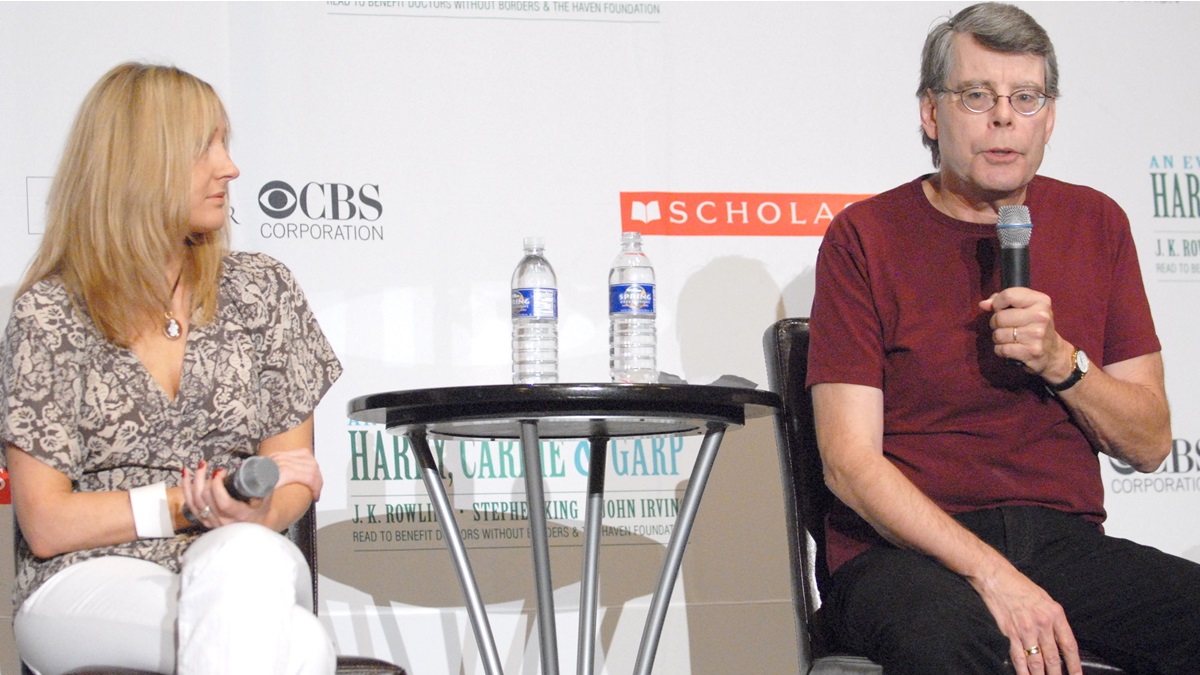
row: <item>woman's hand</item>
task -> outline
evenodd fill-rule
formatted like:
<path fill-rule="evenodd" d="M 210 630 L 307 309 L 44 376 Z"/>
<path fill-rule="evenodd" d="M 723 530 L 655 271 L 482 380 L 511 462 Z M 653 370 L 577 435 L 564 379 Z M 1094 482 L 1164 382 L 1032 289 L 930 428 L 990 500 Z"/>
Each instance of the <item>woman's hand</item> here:
<path fill-rule="evenodd" d="M 210 474 L 208 466 L 203 462 L 194 470 L 184 469 L 180 486 L 183 492 L 185 507 L 195 521 L 209 529 L 236 522 L 253 522 L 267 525 L 272 495 L 243 502 L 233 498 L 225 488 L 224 481 L 228 473 L 225 469 L 218 469 Z"/>
<path fill-rule="evenodd" d="M 312 494 L 312 501 L 318 501 L 323 487 L 323 479 L 319 466 L 311 449 L 305 448 L 276 451 L 269 454 L 279 467 L 280 475 L 277 487 L 292 484 L 298 484 L 307 487 Z"/>
<path fill-rule="evenodd" d="M 203 463 L 194 470 L 184 469 L 181 484 L 186 509 L 196 521 L 208 529 L 235 522 L 254 522 L 272 527 L 271 512 L 273 492 L 262 498 L 252 498 L 247 502 L 239 501 L 230 495 L 224 484 L 229 472 L 224 469 L 215 470 L 210 474 L 207 466 Z M 318 499 L 323 486 L 323 478 L 313 452 L 305 447 L 271 452 L 267 455 L 279 466 L 279 477 L 275 489 L 290 485 L 303 486 L 311 495 L 312 502 Z"/>
<path fill-rule="evenodd" d="M 185 506 L 203 526 L 210 529 L 235 522 L 256 522 L 277 531 L 287 528 L 300 517 L 320 495 L 323 487 L 323 478 L 312 448 L 313 437 L 312 428 L 313 420 L 310 416 L 297 426 L 263 440 L 258 449 L 258 455 L 273 459 L 279 467 L 280 475 L 273 492 L 264 498 L 241 502 L 231 497 L 223 485 L 228 471 L 218 470 L 209 475 L 209 469 L 203 464 L 194 470 L 184 470 L 181 485 Z"/>

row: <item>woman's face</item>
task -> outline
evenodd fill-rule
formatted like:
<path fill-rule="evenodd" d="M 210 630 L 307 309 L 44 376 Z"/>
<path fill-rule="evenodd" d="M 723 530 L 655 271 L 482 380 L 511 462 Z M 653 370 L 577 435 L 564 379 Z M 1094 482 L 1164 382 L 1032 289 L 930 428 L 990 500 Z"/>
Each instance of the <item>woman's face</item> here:
<path fill-rule="evenodd" d="M 230 157 L 226 144 L 226 128 L 220 127 L 213 135 L 204 153 L 197 159 L 193 168 L 192 181 L 192 197 L 190 219 L 192 232 L 211 232 L 219 230 L 226 223 L 227 184 L 238 176 L 240 172 Z"/>

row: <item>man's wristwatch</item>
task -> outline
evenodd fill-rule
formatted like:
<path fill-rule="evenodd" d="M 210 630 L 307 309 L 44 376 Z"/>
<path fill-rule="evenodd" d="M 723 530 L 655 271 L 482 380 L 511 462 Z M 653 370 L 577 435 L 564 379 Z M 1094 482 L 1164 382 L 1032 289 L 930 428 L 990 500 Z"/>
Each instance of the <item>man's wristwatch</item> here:
<path fill-rule="evenodd" d="M 1080 381 L 1088 371 L 1090 363 L 1087 356 L 1082 349 L 1075 348 L 1072 359 L 1074 367 L 1069 377 L 1057 385 L 1049 385 L 1049 388 L 1055 393 L 1064 391 L 1070 388 Z"/>

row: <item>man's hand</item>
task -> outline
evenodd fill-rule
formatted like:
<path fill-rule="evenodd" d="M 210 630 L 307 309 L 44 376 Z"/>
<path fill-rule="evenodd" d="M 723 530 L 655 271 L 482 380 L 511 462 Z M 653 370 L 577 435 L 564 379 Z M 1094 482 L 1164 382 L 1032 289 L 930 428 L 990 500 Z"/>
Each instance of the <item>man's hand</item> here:
<path fill-rule="evenodd" d="M 1062 607 L 1041 588 L 1011 566 L 1005 565 L 988 578 L 968 578 L 997 622 L 1000 629 L 1010 640 L 1010 659 L 1017 675 L 1059 675 L 1065 671 L 1071 675 L 1081 675 L 1082 671 L 1078 647 Z"/>
<path fill-rule="evenodd" d="M 1028 372 L 1041 377 L 1051 384 L 1063 383 L 1075 368 L 1071 359 L 1075 348 L 1056 332 L 1051 298 L 1047 295 L 1028 288 L 1014 287 L 1002 291 L 979 303 L 982 310 L 993 313 L 989 322 L 997 356 L 1020 362 Z"/>
<path fill-rule="evenodd" d="M 1087 377 L 1058 396 L 1093 447 L 1144 472 L 1156 470 L 1171 448 L 1172 441 L 1161 354 L 1154 352 L 1089 369 Z M 1057 333 L 1051 301 L 1047 295 L 1027 288 L 1016 287 L 1006 289 L 979 303 L 980 309 L 993 313 L 989 320 L 995 354 L 1020 362 L 1028 372 L 1040 376 L 1047 384 L 1057 385 L 1069 378 L 1074 369 L 1074 346 Z"/>

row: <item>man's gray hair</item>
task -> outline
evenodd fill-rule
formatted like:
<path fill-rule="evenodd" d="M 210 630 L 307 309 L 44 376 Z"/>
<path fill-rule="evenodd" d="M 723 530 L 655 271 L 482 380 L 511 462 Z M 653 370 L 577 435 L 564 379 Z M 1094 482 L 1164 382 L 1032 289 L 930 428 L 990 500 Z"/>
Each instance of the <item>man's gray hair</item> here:
<path fill-rule="evenodd" d="M 931 91 L 934 95 L 947 92 L 948 78 L 953 65 L 953 36 L 964 33 L 974 36 L 984 47 L 1001 52 L 1034 54 L 1044 58 L 1046 95 L 1058 97 L 1058 72 L 1054 48 L 1046 31 L 1026 12 L 1012 5 L 996 3 L 981 3 L 967 7 L 947 20 L 933 27 L 927 37 L 922 51 L 921 78 L 917 94 L 919 99 Z M 921 134 L 924 145 L 930 149 L 934 167 L 940 166 L 940 152 L 936 140 L 929 137 L 922 127 Z"/>

